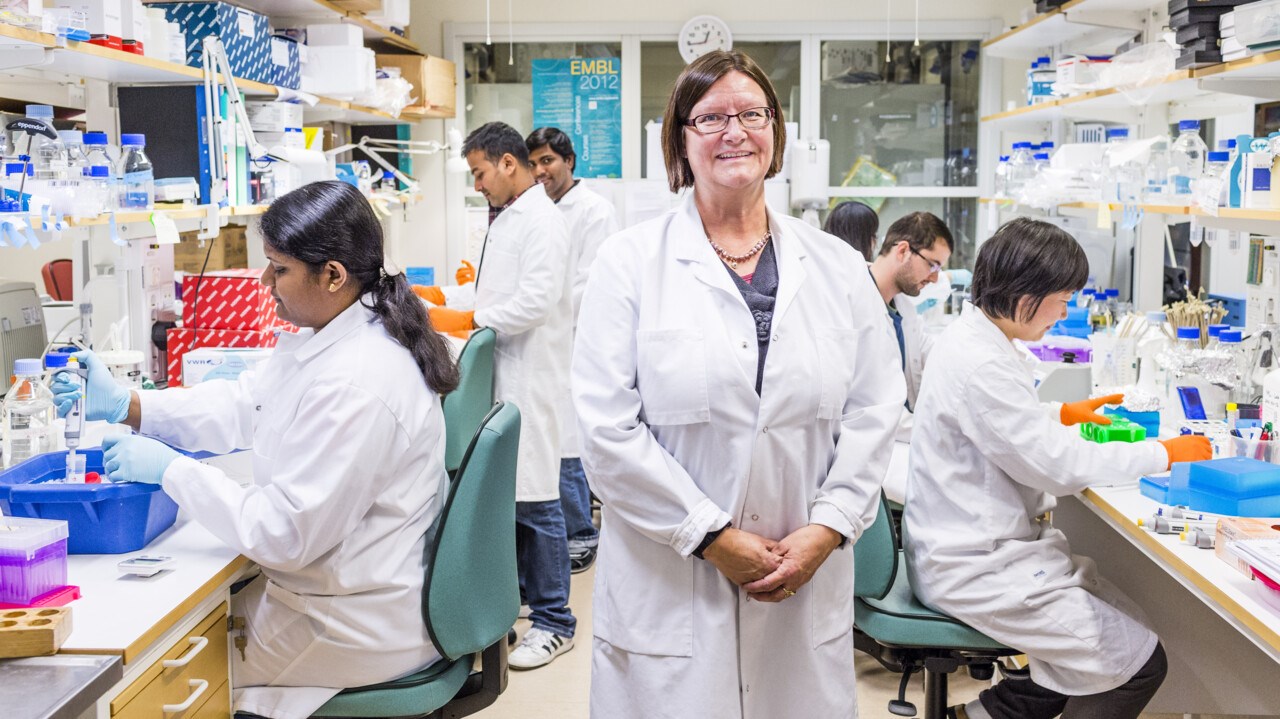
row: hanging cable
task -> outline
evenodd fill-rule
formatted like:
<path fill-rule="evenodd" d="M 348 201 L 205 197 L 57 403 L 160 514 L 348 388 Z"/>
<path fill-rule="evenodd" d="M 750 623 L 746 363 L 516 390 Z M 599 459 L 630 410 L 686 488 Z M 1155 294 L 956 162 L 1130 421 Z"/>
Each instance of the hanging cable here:
<path fill-rule="evenodd" d="M 920 17 L 919 0 L 916 0 L 915 4 L 914 37 L 914 42 L 913 47 L 918 49 L 920 46 L 919 21 Z"/>
<path fill-rule="evenodd" d="M 508 23 L 509 45 L 509 66 L 514 65 L 514 49 L 513 26 L 513 21 L 512 8 L 513 0 L 508 0 Z"/>
<path fill-rule="evenodd" d="M 492 45 L 491 30 L 491 0 L 485 0 L 486 18 L 486 45 Z"/>
<path fill-rule="evenodd" d="M 890 49 L 891 33 L 891 24 L 890 19 L 892 4 L 892 0 L 887 0 L 886 5 L 886 34 L 885 39 L 886 49 L 885 60 L 886 64 L 891 63 L 891 53 Z"/>

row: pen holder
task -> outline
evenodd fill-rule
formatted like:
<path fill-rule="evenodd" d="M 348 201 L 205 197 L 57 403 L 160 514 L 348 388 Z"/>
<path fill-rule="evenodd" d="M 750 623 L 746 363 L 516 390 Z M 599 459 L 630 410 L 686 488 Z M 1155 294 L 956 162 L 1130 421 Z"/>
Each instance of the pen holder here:
<path fill-rule="evenodd" d="M 1249 458 L 1274 464 L 1280 464 L 1280 440 L 1261 440 L 1238 437 L 1231 437 L 1232 456 Z"/>

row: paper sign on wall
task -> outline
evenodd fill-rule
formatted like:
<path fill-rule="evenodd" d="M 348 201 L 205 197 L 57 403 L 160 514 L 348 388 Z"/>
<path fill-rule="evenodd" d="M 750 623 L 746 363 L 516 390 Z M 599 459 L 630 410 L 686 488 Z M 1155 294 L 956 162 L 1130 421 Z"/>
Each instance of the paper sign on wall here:
<path fill-rule="evenodd" d="M 535 128 L 558 127 L 572 138 L 576 155 L 575 176 L 589 178 L 621 178 L 622 113 L 621 105 L 620 58 L 579 59 L 536 59 L 532 61 L 533 79 L 533 120 Z"/>

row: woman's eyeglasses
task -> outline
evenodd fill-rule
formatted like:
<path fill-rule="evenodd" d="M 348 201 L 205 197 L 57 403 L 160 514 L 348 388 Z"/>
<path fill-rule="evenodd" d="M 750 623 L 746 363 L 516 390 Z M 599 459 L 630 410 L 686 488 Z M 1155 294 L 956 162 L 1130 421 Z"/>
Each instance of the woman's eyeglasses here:
<path fill-rule="evenodd" d="M 710 113 L 700 115 L 685 121 L 685 125 L 691 127 L 700 134 L 713 134 L 726 130 L 731 119 L 736 118 L 743 129 L 748 130 L 759 130 L 769 125 L 775 115 L 773 109 L 768 107 L 759 107 L 748 109 L 736 114 Z"/>

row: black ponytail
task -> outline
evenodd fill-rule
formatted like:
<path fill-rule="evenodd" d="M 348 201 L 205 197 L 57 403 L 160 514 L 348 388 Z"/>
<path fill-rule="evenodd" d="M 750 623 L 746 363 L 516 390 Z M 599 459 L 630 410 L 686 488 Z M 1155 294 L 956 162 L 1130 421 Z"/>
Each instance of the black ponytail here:
<path fill-rule="evenodd" d="M 382 229 L 367 199 L 353 186 L 336 180 L 308 184 L 275 200 L 260 220 L 260 229 L 265 242 L 274 250 L 304 262 L 317 274 L 330 261 L 342 264 L 356 284 L 362 297 L 369 292 L 373 297 L 373 306 L 366 305 L 376 314 L 390 336 L 411 352 L 428 386 L 438 394 L 447 394 L 457 387 L 461 376 L 445 339 L 432 329 L 424 304 L 412 292 L 403 274 L 388 276 L 384 271 L 384 246 Z"/>

